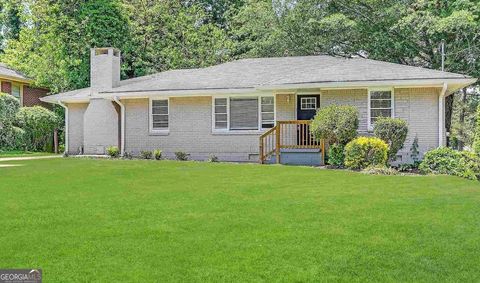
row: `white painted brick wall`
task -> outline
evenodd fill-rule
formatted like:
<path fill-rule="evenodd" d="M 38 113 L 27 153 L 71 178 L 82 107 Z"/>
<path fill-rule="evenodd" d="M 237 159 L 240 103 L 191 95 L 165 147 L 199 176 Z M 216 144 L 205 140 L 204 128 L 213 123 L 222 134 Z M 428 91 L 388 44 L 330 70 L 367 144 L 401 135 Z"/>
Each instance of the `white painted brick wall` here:
<path fill-rule="evenodd" d="M 84 129 L 84 114 L 88 106 L 88 103 L 76 103 L 67 105 L 68 109 L 69 120 L 68 123 L 69 132 L 68 143 L 69 141 L 68 150 L 69 154 L 75 155 L 80 153 L 80 148 L 83 147 L 83 141 L 84 137 L 83 133 Z"/>

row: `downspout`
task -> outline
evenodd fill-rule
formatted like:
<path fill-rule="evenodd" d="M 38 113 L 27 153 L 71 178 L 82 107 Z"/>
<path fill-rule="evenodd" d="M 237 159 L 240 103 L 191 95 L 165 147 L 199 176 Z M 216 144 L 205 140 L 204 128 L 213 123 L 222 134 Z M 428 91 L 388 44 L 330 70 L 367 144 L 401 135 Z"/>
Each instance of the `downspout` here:
<path fill-rule="evenodd" d="M 439 147 L 444 146 L 445 130 L 445 98 L 447 94 L 447 91 L 448 87 L 447 83 L 444 83 L 440 94 L 439 97 L 438 105 L 439 113 L 438 118 L 439 116 Z"/>
<path fill-rule="evenodd" d="M 69 144 L 69 126 L 68 128 L 69 122 L 68 107 L 59 100 L 58 103 L 59 105 L 65 109 L 65 144 L 64 149 L 65 147 L 65 152 L 63 152 L 68 154 Z"/>
<path fill-rule="evenodd" d="M 121 103 L 118 97 L 119 96 L 114 96 L 113 99 L 120 107 L 121 111 L 121 127 L 120 140 L 121 155 L 123 158 L 125 151 L 125 108 L 124 104 Z"/>

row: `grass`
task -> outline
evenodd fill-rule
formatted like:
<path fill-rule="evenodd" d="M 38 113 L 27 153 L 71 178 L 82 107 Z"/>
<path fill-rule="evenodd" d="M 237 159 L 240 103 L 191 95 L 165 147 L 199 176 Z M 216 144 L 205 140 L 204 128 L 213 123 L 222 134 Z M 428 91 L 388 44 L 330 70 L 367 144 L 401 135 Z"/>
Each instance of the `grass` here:
<path fill-rule="evenodd" d="M 271 166 L 162 161 L 139 161 L 64 159 L 7 162 L 24 166 L 0 168 L 0 267 L 5 268 L 43 268 L 45 282 L 90 281 L 148 282 L 153 281 L 251 281 L 430 282 L 479 282 L 480 275 L 480 183 L 449 176 L 373 176 L 350 172 L 301 167 Z"/>
<path fill-rule="evenodd" d="M 43 152 L 39 152 L 21 151 L 0 151 L 0 158 L 15 157 L 24 157 L 43 156 L 54 155 L 54 153 Z"/>

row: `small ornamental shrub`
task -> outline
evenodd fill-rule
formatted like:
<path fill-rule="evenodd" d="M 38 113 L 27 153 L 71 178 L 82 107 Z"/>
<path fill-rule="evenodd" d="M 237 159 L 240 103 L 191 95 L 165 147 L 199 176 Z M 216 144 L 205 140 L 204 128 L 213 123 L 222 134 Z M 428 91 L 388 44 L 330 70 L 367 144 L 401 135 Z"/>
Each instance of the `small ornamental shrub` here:
<path fill-rule="evenodd" d="M 420 155 L 418 142 L 418 138 L 416 135 L 411 146 L 410 151 L 410 155 L 412 159 L 414 162 L 418 162 L 420 158 Z"/>
<path fill-rule="evenodd" d="M 211 154 L 208 159 L 207 161 L 210 162 L 218 162 L 219 160 L 217 156 L 213 154 Z"/>
<path fill-rule="evenodd" d="M 445 174 L 457 176 L 473 180 L 478 180 L 480 176 L 480 157 L 474 153 L 467 151 L 459 151 L 444 147 L 440 147 L 426 153 L 422 162 L 419 167 L 420 171 L 425 174 Z"/>
<path fill-rule="evenodd" d="M 152 151 L 141 151 L 141 157 L 144 159 L 152 159 L 153 156 Z"/>
<path fill-rule="evenodd" d="M 133 159 L 133 157 L 132 153 L 128 152 L 124 152 L 123 158 L 125 159 L 129 159 L 129 160 Z"/>
<path fill-rule="evenodd" d="M 345 156 L 344 151 L 344 146 L 339 144 L 333 144 L 329 146 L 328 153 L 328 164 L 331 165 L 340 167 L 344 165 Z"/>
<path fill-rule="evenodd" d="M 480 155 L 480 105 L 478 105 L 476 115 L 476 125 L 475 129 L 473 145 L 472 147 L 474 151 L 477 155 Z"/>
<path fill-rule="evenodd" d="M 406 121 L 401 119 L 395 118 L 380 118 L 375 122 L 374 129 L 374 135 L 379 138 L 386 142 L 389 147 L 388 156 L 389 160 L 394 161 L 398 152 L 403 146 L 407 136 L 408 132 L 408 125 Z"/>
<path fill-rule="evenodd" d="M 156 149 L 158 150 L 154 150 L 153 152 L 153 156 L 155 160 L 161 160 L 162 156 L 162 150 Z"/>
<path fill-rule="evenodd" d="M 398 171 L 393 168 L 385 166 L 380 166 L 382 165 L 378 166 L 370 166 L 361 171 L 363 172 L 362 173 L 373 175 L 398 175 L 399 173 Z"/>
<path fill-rule="evenodd" d="M 17 123 L 25 132 L 26 150 L 35 151 L 45 151 L 52 138 L 54 130 L 59 127 L 60 119 L 55 113 L 41 106 L 35 106 L 31 107 L 22 107 L 16 115 Z"/>
<path fill-rule="evenodd" d="M 422 162 L 418 161 L 414 161 L 413 163 L 409 163 L 401 164 L 398 165 L 398 171 L 402 172 L 406 172 L 413 173 L 417 172 L 420 164 Z"/>
<path fill-rule="evenodd" d="M 310 127 L 310 130 L 314 137 L 318 140 L 324 139 L 328 144 L 338 144 L 345 145 L 357 136 L 357 129 L 359 124 L 358 113 L 357 109 L 352 106 L 346 106 L 332 105 L 321 109 L 317 113 Z"/>
<path fill-rule="evenodd" d="M 109 148 L 108 146 L 106 150 L 108 155 L 113 158 L 118 158 L 120 154 L 120 151 L 118 147 L 116 146 L 110 146 Z"/>
<path fill-rule="evenodd" d="M 175 152 L 176 159 L 180 161 L 184 161 L 188 160 L 189 154 L 186 153 L 181 151 L 177 151 L 179 152 Z"/>
<path fill-rule="evenodd" d="M 385 166 L 387 162 L 388 158 L 388 147 L 386 143 L 382 140 L 378 138 L 372 137 L 360 137 L 355 139 L 346 145 L 345 150 L 345 166 L 350 169 L 362 169 L 366 168 L 370 166 Z"/>

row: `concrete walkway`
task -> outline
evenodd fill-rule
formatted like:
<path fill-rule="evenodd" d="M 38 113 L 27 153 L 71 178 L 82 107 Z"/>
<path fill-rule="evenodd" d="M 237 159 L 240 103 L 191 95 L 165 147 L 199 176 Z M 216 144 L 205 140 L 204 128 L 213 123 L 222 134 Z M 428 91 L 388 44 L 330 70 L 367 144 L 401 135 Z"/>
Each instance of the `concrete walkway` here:
<path fill-rule="evenodd" d="M 15 157 L 8 157 L 0 158 L 0 162 L 5 161 L 17 161 L 28 160 L 47 159 L 56 158 L 60 158 L 63 156 L 61 155 L 50 155 L 46 156 L 33 156 Z"/>

